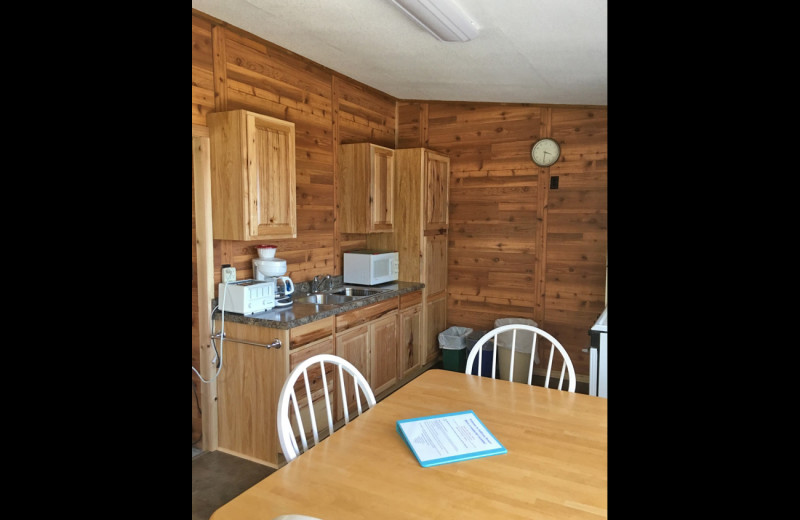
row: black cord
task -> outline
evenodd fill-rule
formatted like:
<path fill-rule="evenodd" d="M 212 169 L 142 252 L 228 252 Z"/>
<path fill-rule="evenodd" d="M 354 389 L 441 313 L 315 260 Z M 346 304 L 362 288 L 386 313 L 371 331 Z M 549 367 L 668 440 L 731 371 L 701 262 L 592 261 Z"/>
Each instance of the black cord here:
<path fill-rule="evenodd" d="M 221 358 L 217 349 L 215 340 L 211 337 L 211 343 L 215 351 L 216 360 L 215 368 L 218 369 L 221 363 Z M 214 313 L 218 311 L 220 307 L 215 307 L 212 311 L 210 318 L 211 323 L 213 329 L 214 317 Z M 212 329 L 212 336 L 214 332 Z"/>

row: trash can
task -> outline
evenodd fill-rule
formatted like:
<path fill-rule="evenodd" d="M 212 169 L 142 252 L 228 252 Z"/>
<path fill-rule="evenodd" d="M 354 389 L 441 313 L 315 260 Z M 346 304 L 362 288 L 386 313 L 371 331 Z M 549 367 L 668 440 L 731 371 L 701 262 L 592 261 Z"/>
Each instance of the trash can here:
<path fill-rule="evenodd" d="M 442 355 L 443 369 L 451 371 L 465 372 L 466 366 L 466 337 L 474 330 L 470 328 L 454 326 L 442 331 L 438 336 L 439 346 L 442 351 Z"/>
<path fill-rule="evenodd" d="M 532 348 L 533 334 L 527 331 L 517 331 L 514 361 L 514 374 L 513 381 L 527 383 L 528 372 Z M 498 349 L 498 377 L 505 380 L 509 380 L 510 361 L 513 331 L 509 331 L 499 334 L 497 339 Z M 537 323 L 531 319 L 511 317 L 495 319 L 495 328 L 505 325 L 514 324 L 523 324 L 538 327 Z M 540 345 L 537 340 L 537 351 L 534 358 L 534 364 L 539 364 L 539 353 Z"/>
<path fill-rule="evenodd" d="M 471 374 L 475 375 L 479 375 L 486 377 L 492 377 L 493 341 L 488 341 L 482 346 L 483 354 L 481 363 L 477 353 L 471 370 Z M 468 358 L 480 338 L 490 331 L 484 330 L 478 330 L 469 334 L 466 339 L 466 357 Z"/>

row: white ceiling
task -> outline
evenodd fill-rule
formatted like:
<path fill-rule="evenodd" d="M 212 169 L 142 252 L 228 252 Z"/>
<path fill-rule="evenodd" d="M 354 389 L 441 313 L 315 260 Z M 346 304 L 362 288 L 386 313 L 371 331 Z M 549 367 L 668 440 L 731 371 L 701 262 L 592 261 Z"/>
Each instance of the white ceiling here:
<path fill-rule="evenodd" d="M 388 0 L 192 0 L 192 7 L 399 99 L 419 100 L 506 102 L 515 103 L 607 105 L 607 0 L 455 0 L 479 26 L 479 35 L 469 42 L 443 42 L 437 40 Z"/>

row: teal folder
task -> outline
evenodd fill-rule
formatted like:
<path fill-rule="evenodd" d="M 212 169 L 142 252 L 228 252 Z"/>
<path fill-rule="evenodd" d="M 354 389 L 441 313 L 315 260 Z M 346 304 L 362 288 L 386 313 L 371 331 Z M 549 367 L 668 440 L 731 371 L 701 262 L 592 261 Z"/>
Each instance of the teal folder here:
<path fill-rule="evenodd" d="M 400 420 L 396 422 L 396 428 L 422 467 L 428 467 L 507 453 L 507 450 L 484 425 L 472 410 Z"/>

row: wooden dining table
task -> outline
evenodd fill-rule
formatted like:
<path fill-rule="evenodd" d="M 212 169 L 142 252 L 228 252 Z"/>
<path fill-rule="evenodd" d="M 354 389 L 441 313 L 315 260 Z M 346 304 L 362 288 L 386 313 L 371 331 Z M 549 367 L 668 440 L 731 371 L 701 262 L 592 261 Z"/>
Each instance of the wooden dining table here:
<path fill-rule="evenodd" d="M 302 514 L 326 520 L 347 519 L 549 519 L 607 518 L 607 399 L 599 397 L 432 368 L 420 375 L 318 444 L 215 511 L 211 520 L 270 520 L 282 514 Z M 463 411 L 471 410 L 506 449 L 507 453 L 423 468 L 396 429 L 396 420 Z"/>

